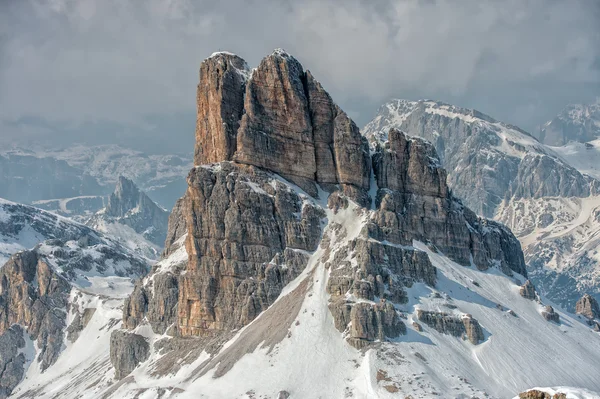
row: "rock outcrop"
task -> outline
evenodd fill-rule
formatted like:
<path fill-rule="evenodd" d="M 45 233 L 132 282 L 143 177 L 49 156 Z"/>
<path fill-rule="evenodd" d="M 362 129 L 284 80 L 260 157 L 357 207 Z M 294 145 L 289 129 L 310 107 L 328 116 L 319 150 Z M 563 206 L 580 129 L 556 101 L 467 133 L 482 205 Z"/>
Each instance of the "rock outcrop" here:
<path fill-rule="evenodd" d="M 412 239 L 431 243 L 450 258 L 463 265 L 470 265 L 472 261 L 479 269 L 484 270 L 496 264 L 506 273 L 516 272 L 523 275 L 527 274 L 525 264 L 519 242 L 503 225 L 477 216 L 451 195 L 446 183 L 446 173 L 439 162 L 434 148 L 423 140 L 408 137 L 403 133 L 395 129 L 391 129 L 385 146 L 378 146 L 373 157 L 373 166 L 378 188 L 376 203 L 378 210 L 373 220 L 371 235 L 380 240 L 385 240 L 402 245 L 412 245 Z"/>
<path fill-rule="evenodd" d="M 8 397 L 12 391 L 22 379 L 24 374 L 24 367 L 26 360 L 22 350 L 25 348 L 24 332 L 22 327 L 16 324 L 4 331 L 0 337 L 0 398 L 4 399 Z"/>
<path fill-rule="evenodd" d="M 548 305 L 547 305 L 541 313 L 543 318 L 549 321 L 559 323 L 560 319 L 559 314 L 555 312 L 554 308 L 552 306 Z"/>
<path fill-rule="evenodd" d="M 418 320 L 430 327 L 441 333 L 452 335 L 458 337 L 464 337 L 469 340 L 472 344 L 476 345 L 485 340 L 483 330 L 477 320 L 473 319 L 471 315 L 467 314 L 460 317 L 441 312 L 429 311 L 418 309 L 416 315 Z"/>
<path fill-rule="evenodd" d="M 148 343 L 144 337 L 140 335 L 117 330 L 112 332 L 110 343 L 110 356 L 111 362 L 115 368 L 115 378 L 121 379 L 129 374 L 142 362 L 148 359 L 150 352 L 150 348 Z"/>
<path fill-rule="evenodd" d="M 81 332 L 86 327 L 93 316 L 97 308 L 85 308 L 82 313 L 78 311 L 80 310 L 75 309 L 75 315 L 72 321 L 69 325 L 66 330 L 67 334 L 67 339 L 71 342 L 75 342 L 78 338 Z"/>
<path fill-rule="evenodd" d="M 568 399 L 565 393 L 558 392 L 554 394 L 552 394 L 535 389 L 519 394 L 519 399 Z"/>
<path fill-rule="evenodd" d="M 202 335 L 242 327 L 273 303 L 283 288 L 301 272 L 307 264 L 308 258 L 305 251 L 313 251 L 317 248 L 321 235 L 321 219 L 324 215 L 321 210 L 304 201 L 284 184 L 270 178 L 268 174 L 254 167 L 243 167 L 228 163 L 224 163 L 215 168 L 196 167 L 188 176 L 189 187 L 187 195 L 190 207 L 186 216 L 188 231 L 186 246 L 189 257 L 186 272 L 179 280 L 179 293 L 178 324 L 181 335 Z"/>
<path fill-rule="evenodd" d="M 55 361 L 61 349 L 66 315 L 62 310 L 67 306 L 67 298 L 70 291 L 70 285 L 62 276 L 57 274 L 36 251 L 25 251 L 14 255 L 0 270 L 0 334 L 9 330 L 14 323 L 24 326 L 31 338 L 37 341 L 39 351 L 40 368 L 44 370 Z"/>
<path fill-rule="evenodd" d="M 588 294 L 585 294 L 576 304 L 576 313 L 584 316 L 590 319 L 600 318 L 600 307 L 598 303 L 595 298 Z"/>
<path fill-rule="evenodd" d="M 526 280 L 524 284 L 520 287 L 519 292 L 521 296 L 527 299 L 534 300 L 537 298 L 537 295 L 534 284 L 529 280 Z"/>

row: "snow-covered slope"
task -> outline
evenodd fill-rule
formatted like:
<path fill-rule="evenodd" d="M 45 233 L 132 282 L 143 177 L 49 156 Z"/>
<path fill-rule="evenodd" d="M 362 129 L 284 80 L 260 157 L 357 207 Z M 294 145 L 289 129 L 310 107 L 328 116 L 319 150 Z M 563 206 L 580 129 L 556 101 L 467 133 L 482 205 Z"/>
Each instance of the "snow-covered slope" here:
<path fill-rule="evenodd" d="M 563 159 L 582 173 L 586 174 L 600 180 L 600 139 L 597 139 L 584 143 L 572 141 L 563 146 L 557 147 L 550 147 L 554 152 L 560 155 L 562 159 Z"/>
<path fill-rule="evenodd" d="M 574 309 L 576 301 L 586 293 L 588 293 L 600 299 L 600 196 L 592 196 L 584 198 L 575 198 L 548 197 L 537 199 L 519 199 L 505 202 L 498 212 L 498 220 L 506 224 L 521 241 L 528 264 L 528 270 L 537 287 L 554 301 L 570 309 Z"/>
<path fill-rule="evenodd" d="M 40 242 L 49 239 L 76 240 L 89 234 L 93 231 L 85 226 L 60 216 L 30 206 L 14 203 L 0 198 L 0 265 L 5 263 L 12 254 L 22 250 L 32 248 Z"/>
<path fill-rule="evenodd" d="M 194 351 L 194 339 L 177 353 L 182 357 L 176 360 L 155 348 L 178 344 L 175 338 L 155 335 L 148 326 L 141 326 L 135 331 L 150 341 L 151 356 L 127 378 L 115 382 L 106 348 L 111 330 L 117 327 L 119 315 L 109 303 L 103 303 L 76 342 L 68 346 L 54 366 L 41 376 L 36 368 L 30 368 L 24 381 L 15 392 L 15 397 L 58 398 L 262 398 L 312 398 L 352 398 L 437 397 L 468 398 L 472 397 L 507 398 L 534 386 L 575 386 L 598 392 L 597 365 L 600 360 L 600 337 L 575 316 L 560 312 L 560 323 L 547 322 L 541 315 L 542 305 L 519 296 L 520 276 L 508 277 L 495 268 L 484 271 L 459 265 L 419 242 L 414 243 L 415 249 L 426 253 L 438 271 L 438 282 L 434 288 L 417 282 L 409 290 L 409 302 L 397 308 L 404 316 L 408 329 L 406 334 L 392 341 L 378 344 L 366 351 L 355 350 L 345 342 L 343 335 L 334 328 L 326 288 L 329 272 L 321 260 L 324 250 L 337 251 L 358 235 L 369 216 L 352 206 L 336 214 L 327 210 L 329 227 L 324 234 L 334 234 L 330 249 L 323 247 L 312 254 L 307 269 L 288 286 L 272 306 L 239 332 L 214 357 L 203 351 Z M 426 325 L 417 324 L 416 309 L 442 311 L 458 315 L 471 314 L 484 328 L 485 341 L 477 346 L 460 338 L 440 333 Z M 159 263 L 155 269 L 169 270 L 186 259 L 185 247 L 181 247 L 168 258 Z M 335 235 L 331 227 L 341 225 L 346 235 Z M 285 315 L 297 306 L 298 311 L 290 320 Z"/>
<path fill-rule="evenodd" d="M 600 96 L 594 103 L 588 104 L 570 104 L 563 109 L 556 117 L 540 126 L 536 134 L 543 143 L 554 146 L 560 146 L 575 142 L 583 143 L 600 138 Z"/>
<path fill-rule="evenodd" d="M 112 237 L 130 249 L 150 260 L 156 260 L 160 255 L 166 238 L 169 213 L 154 202 L 143 192 L 139 190 L 133 181 L 121 176 L 118 180 L 115 190 L 106 200 L 106 206 L 94 215 L 84 219 L 87 225 Z"/>

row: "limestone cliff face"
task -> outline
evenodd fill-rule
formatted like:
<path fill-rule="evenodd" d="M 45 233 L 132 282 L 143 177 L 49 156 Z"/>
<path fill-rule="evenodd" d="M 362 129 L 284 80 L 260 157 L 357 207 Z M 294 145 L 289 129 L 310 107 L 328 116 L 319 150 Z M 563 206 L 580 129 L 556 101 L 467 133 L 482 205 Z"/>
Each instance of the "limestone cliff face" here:
<path fill-rule="evenodd" d="M 463 265 L 470 265 L 471 261 L 480 269 L 484 270 L 497 263 L 506 274 L 514 271 L 523 275 L 527 274 L 519 242 L 506 227 L 498 223 L 477 216 L 450 194 L 446 181 L 446 173 L 440 164 L 433 146 L 423 140 L 412 138 L 395 129 L 389 131 L 389 139 L 385 146 L 378 146 L 373 158 L 373 166 L 378 188 L 376 203 L 378 209 L 373 219 L 371 234 L 378 239 L 404 245 L 411 245 L 414 239 L 433 244 L 447 256 Z"/>
<path fill-rule="evenodd" d="M 264 172 L 253 167 L 242 167 L 225 163 L 216 169 L 197 167 L 190 173 L 188 195 L 190 209 L 186 216 L 188 231 L 186 246 L 189 257 L 186 273 L 180 279 L 178 324 L 182 335 L 198 335 L 237 328 L 247 324 L 274 302 L 283 288 L 303 270 L 308 260 L 307 251 L 313 251 L 317 248 L 321 234 L 320 220 L 323 215 L 320 210 L 307 203 L 281 183 L 273 183 Z"/>
<path fill-rule="evenodd" d="M 316 256 L 329 270 L 326 289 L 330 296 L 329 306 L 336 327 L 356 349 L 406 333 L 406 327 L 395 305 L 408 302 L 407 288 L 419 281 L 435 287 L 438 273 L 426 253 L 413 247 L 413 240 L 422 241 L 460 263 L 482 269 L 497 267 L 506 273 L 526 273 L 520 244 L 504 226 L 478 217 L 452 195 L 434 148 L 422 140 L 410 139 L 401 131 L 391 130 L 387 144 L 377 147 L 370 157 L 368 145 L 350 118 L 336 105 L 318 81 L 295 58 L 277 49 L 250 72 L 239 57 L 221 53 L 206 59 L 201 66 L 198 99 L 198 118 L 195 166 L 188 175 L 188 189 L 171 214 L 165 254 L 175 256 L 184 240 L 187 260 L 173 267 L 158 267 L 138 285 L 124 306 L 124 325 L 130 331 L 147 322 L 156 333 L 184 337 L 200 337 L 199 342 L 224 336 L 250 323 L 275 302 L 285 287 L 303 272 Z M 462 330 L 474 344 L 484 339 L 476 320 L 458 320 Z M 126 374 L 140 360 L 134 355 L 113 360 Z M 125 345 L 127 338 L 115 336 L 115 345 Z M 356 221 L 355 230 L 348 229 L 349 220 Z"/>

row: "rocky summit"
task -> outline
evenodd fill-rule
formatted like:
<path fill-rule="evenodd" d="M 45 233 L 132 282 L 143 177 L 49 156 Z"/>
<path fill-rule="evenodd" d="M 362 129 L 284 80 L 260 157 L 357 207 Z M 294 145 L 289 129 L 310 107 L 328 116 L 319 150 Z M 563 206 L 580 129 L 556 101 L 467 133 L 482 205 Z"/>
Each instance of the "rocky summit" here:
<path fill-rule="evenodd" d="M 558 383 L 599 389 L 594 367 L 600 360 L 600 340 L 594 335 L 585 349 L 579 343 L 593 334 L 588 325 L 546 303 L 529 280 L 519 241 L 506 226 L 478 215 L 454 195 L 435 146 L 393 127 L 382 140 L 370 144 L 349 117 L 334 102 L 314 76 L 284 50 L 276 50 L 251 69 L 241 57 L 221 51 L 201 62 L 198 88 L 195 163 L 187 178 L 187 189 L 170 214 L 163 257 L 147 275 L 137 281 L 117 313 L 98 307 L 93 311 L 81 309 L 62 322 L 73 342 L 65 343 L 65 352 L 52 359 L 43 374 L 31 368 L 24 370 L 25 379 L 6 374 L 15 398 L 52 397 L 60 386 L 62 397 L 127 398 L 302 398 L 445 397 L 511 397 L 532 387 Z M 16 267 L 23 262 L 17 257 L 11 260 L 12 281 L 34 278 L 27 270 L 37 267 L 39 297 L 71 303 L 62 290 L 46 290 L 47 270 L 32 260 L 28 269 Z M 106 213 L 122 218 L 141 205 L 128 192 L 135 191 L 124 179 L 107 206 Z M 21 331 L 6 323 L 6 339 L 21 348 Z M 24 362 L 17 350 L 6 353 L 17 367 Z M 547 364 L 546 358 L 562 360 Z"/>

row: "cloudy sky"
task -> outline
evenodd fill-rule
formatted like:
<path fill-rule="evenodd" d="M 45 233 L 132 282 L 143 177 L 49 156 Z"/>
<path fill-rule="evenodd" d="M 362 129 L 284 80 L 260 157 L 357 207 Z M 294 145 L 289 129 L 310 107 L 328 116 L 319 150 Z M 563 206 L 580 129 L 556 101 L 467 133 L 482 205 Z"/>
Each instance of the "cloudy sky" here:
<path fill-rule="evenodd" d="M 529 130 L 556 114 L 566 103 L 593 101 L 600 93 L 600 3 L 595 0 L 508 0 L 504 1 L 468 0 L 375 1 L 361 0 L 198 1 L 181 0 L 0 0 L 0 139 L 5 143 L 47 142 L 121 143 L 149 151 L 187 151 L 193 140 L 195 96 L 199 63 L 217 49 L 235 52 L 254 66 L 275 48 L 282 47 L 299 59 L 323 84 L 338 102 L 362 127 L 389 98 L 431 98 L 471 107 Z"/>

